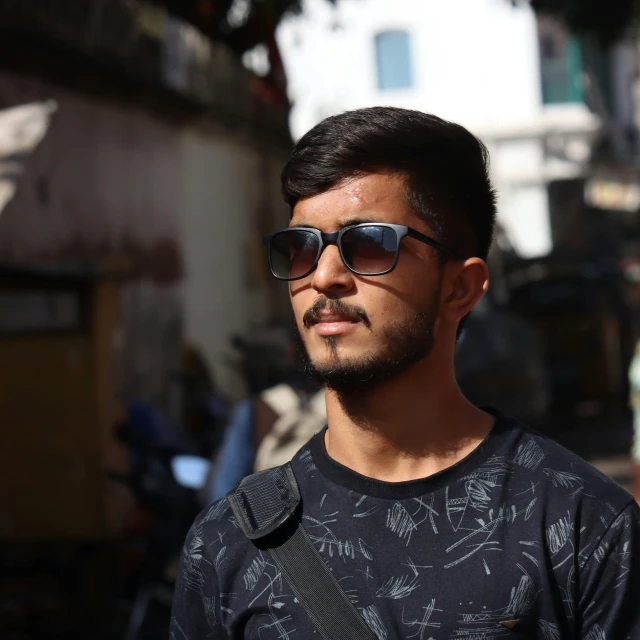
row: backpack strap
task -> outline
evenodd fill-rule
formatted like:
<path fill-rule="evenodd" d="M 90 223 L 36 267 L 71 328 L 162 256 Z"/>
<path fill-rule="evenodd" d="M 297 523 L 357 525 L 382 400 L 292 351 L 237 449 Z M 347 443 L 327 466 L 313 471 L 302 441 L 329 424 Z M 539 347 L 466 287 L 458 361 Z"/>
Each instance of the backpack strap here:
<path fill-rule="evenodd" d="M 300 603 L 321 635 L 326 640 L 377 640 L 376 634 L 370 629 L 351 603 L 302 526 L 300 519 L 292 517 L 301 503 L 299 488 L 291 466 L 289 462 L 283 466 L 259 472 L 245 478 L 228 496 L 229 503 L 239 525 L 247 537 L 260 548 L 268 551 Z"/>
<path fill-rule="evenodd" d="M 301 501 L 299 489 L 291 465 L 288 463 L 283 466 L 265 470 L 247 476 L 227 495 L 228 499 L 238 524 L 248 539 L 257 540 L 269 535 L 277 529 L 292 516 Z"/>

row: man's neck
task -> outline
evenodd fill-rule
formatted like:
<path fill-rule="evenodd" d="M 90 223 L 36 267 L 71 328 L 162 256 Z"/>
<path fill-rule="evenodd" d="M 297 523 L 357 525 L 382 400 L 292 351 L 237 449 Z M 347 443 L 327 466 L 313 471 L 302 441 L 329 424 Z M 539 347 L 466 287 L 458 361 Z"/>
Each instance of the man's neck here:
<path fill-rule="evenodd" d="M 361 393 L 341 394 L 329 389 L 326 394 L 328 428 L 325 438 L 325 444 L 330 457 L 360 474 L 380 480 L 396 482 L 423 478 L 438 472 L 456 463 L 474 450 L 488 434 L 494 423 L 494 417 L 472 405 L 461 393 L 452 371 L 445 374 L 419 365 L 396 379 Z"/>

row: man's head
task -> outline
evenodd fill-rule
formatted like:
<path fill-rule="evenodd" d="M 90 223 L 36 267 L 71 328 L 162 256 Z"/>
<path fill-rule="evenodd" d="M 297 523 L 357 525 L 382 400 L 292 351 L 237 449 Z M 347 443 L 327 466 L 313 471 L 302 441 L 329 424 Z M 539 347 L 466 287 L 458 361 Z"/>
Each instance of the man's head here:
<path fill-rule="evenodd" d="M 342 255 L 337 244 L 325 244 L 313 272 L 290 282 L 290 292 L 297 326 L 312 370 L 325 384 L 339 391 L 371 387 L 396 376 L 427 357 L 435 343 L 451 353 L 460 323 L 486 289 L 486 258 L 491 242 L 495 216 L 495 195 L 488 177 L 488 154 L 484 145 L 462 127 L 427 114 L 390 107 L 379 107 L 344 113 L 322 121 L 297 143 L 281 175 L 284 198 L 292 208 L 291 227 L 308 227 L 328 234 L 360 222 L 388 223 L 410 228 L 409 237 L 399 237 L 378 228 L 342 237 Z M 376 236 L 389 252 L 397 250 L 397 264 L 382 275 L 361 275 L 349 252 L 368 250 L 359 242 Z M 332 243 L 336 236 L 324 236 Z"/>

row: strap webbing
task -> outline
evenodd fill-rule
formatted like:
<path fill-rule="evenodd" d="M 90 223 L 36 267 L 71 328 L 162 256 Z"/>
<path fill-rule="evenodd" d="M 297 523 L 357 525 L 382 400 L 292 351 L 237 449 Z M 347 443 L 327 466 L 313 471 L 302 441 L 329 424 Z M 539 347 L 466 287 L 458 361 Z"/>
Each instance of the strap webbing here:
<path fill-rule="evenodd" d="M 229 502 L 238 523 L 247 537 L 259 548 L 268 551 L 298 600 L 309 616 L 313 624 L 325 640 L 378 640 L 376 636 L 356 610 L 300 523 L 300 494 L 292 468 L 288 464 L 255 474 L 244 479 L 229 495 Z"/>
<path fill-rule="evenodd" d="M 297 598 L 306 611 L 314 625 L 326 640 L 377 640 L 377 637 L 357 612 L 322 558 L 300 523 L 296 524 L 292 534 L 279 544 L 266 547 Z"/>

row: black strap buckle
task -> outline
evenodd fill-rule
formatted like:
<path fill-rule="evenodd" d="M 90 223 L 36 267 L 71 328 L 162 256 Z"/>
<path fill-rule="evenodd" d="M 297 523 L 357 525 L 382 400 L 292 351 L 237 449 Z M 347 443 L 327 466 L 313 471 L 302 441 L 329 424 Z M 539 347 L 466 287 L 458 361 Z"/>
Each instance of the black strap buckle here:
<path fill-rule="evenodd" d="M 243 479 L 239 484 L 228 496 L 229 502 L 238 523 L 246 536 L 253 541 L 265 537 L 280 527 L 295 511 L 301 500 L 299 489 L 291 465 L 288 463 L 280 467 L 265 470 L 251 475 Z"/>

